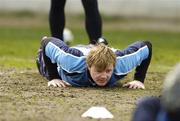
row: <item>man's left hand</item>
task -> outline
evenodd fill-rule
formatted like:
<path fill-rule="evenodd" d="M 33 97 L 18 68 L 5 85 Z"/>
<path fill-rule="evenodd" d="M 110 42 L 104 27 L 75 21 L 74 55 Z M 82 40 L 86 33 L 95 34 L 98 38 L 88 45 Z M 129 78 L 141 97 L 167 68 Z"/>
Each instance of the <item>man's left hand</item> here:
<path fill-rule="evenodd" d="M 139 81 L 135 80 L 130 82 L 129 82 L 123 85 L 123 87 L 126 87 L 132 89 L 145 89 L 145 87 L 143 83 Z"/>

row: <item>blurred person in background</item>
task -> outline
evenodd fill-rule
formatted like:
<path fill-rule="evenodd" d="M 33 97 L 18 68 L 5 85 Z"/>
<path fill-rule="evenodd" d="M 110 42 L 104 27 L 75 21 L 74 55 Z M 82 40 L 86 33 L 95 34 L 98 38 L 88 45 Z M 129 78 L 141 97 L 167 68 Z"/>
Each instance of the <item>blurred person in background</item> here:
<path fill-rule="evenodd" d="M 102 36 L 102 22 L 100 14 L 98 8 L 98 4 L 97 0 L 81 0 L 82 4 L 84 8 L 85 14 L 85 25 L 86 29 L 89 39 L 89 43 L 94 44 L 98 41 L 96 40 Z M 51 3 L 49 15 L 49 20 L 51 35 L 53 37 L 59 38 L 60 40 L 64 40 L 63 33 L 65 26 L 65 6 L 66 0 L 51 0 Z"/>
<path fill-rule="evenodd" d="M 178 63 L 173 69 L 173 70 L 169 72 L 165 80 L 162 93 L 162 96 L 158 97 L 146 97 L 138 102 L 137 108 L 135 110 L 132 119 L 132 121 L 180 121 L 180 63 Z"/>

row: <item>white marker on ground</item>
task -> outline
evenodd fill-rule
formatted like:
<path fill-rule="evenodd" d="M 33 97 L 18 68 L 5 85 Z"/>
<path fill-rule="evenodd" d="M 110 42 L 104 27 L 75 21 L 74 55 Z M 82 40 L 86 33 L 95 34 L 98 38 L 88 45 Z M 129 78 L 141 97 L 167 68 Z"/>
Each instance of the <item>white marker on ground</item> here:
<path fill-rule="evenodd" d="M 92 107 L 90 108 L 80 116 L 83 117 L 89 117 L 98 119 L 99 118 L 104 119 L 109 118 L 113 118 L 114 116 L 110 113 L 112 112 L 110 112 L 104 107 Z"/>

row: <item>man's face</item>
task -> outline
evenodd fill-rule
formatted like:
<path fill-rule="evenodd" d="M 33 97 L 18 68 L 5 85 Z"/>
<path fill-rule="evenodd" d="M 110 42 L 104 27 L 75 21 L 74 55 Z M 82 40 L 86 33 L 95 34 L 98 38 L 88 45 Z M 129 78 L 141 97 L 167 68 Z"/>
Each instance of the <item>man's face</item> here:
<path fill-rule="evenodd" d="M 112 63 L 111 65 L 107 66 L 105 70 L 101 71 L 100 71 L 94 66 L 88 67 L 88 68 L 90 72 L 90 74 L 92 78 L 98 86 L 105 86 L 111 77 L 111 76 L 113 72 L 113 70 L 114 68 Z"/>

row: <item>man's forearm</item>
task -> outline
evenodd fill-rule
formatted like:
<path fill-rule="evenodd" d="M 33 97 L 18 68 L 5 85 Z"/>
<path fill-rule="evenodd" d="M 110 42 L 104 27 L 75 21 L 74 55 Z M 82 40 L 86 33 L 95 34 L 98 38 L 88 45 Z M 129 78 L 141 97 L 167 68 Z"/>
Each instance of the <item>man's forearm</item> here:
<path fill-rule="evenodd" d="M 45 62 L 46 66 L 46 70 L 48 75 L 47 79 L 49 80 L 56 79 L 61 79 L 61 78 L 58 73 L 57 69 L 57 65 L 58 64 L 54 63 L 55 64 L 51 63 L 50 59 L 46 57 L 45 61 L 46 60 Z"/>
<path fill-rule="evenodd" d="M 134 71 L 136 71 L 134 75 L 134 80 L 136 80 L 140 81 L 144 83 L 144 82 L 148 68 L 151 60 L 152 52 L 152 46 L 150 42 L 146 41 L 145 40 L 145 44 L 148 46 L 149 52 L 148 58 L 142 61 L 143 62 L 139 65 L 141 66 L 136 67 L 136 70 Z"/>

